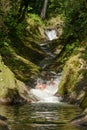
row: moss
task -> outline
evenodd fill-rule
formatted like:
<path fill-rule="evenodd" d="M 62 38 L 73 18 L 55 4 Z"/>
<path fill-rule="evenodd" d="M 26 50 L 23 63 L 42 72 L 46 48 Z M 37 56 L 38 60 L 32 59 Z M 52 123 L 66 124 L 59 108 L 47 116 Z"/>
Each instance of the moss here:
<path fill-rule="evenodd" d="M 47 26 L 52 27 L 50 28 L 57 26 L 55 25 L 61 24 L 62 26 L 64 19 L 62 16 L 58 15 L 56 17 L 52 17 L 48 20 L 47 18 L 47 21 L 45 21 L 47 25 Z"/>
<path fill-rule="evenodd" d="M 0 76 L 0 97 L 5 97 L 6 96 L 8 92 L 7 88 L 8 88 L 11 89 L 9 88 L 14 89 L 15 87 L 15 82 L 13 73 L 10 71 L 11 70 L 7 68 L 4 64 L 1 59 L 1 56 L 0 58 L 0 71 L 1 69 Z"/>
<path fill-rule="evenodd" d="M 33 75 L 39 74 L 38 73 L 40 68 L 36 65 L 33 63 L 28 59 L 20 55 L 19 55 L 16 53 L 14 48 L 9 45 L 7 46 L 3 46 L 1 50 L 0 51 L 3 57 L 3 60 L 8 67 L 16 74 L 16 77 L 23 81 L 25 81 L 29 80 L 29 78 Z M 32 56 L 32 53 L 31 54 Z"/>
<path fill-rule="evenodd" d="M 8 38 L 6 39 L 1 43 L 0 44 L 0 53 L 2 56 L 4 62 L 15 74 L 18 79 L 24 81 L 28 81 L 30 77 L 34 76 L 32 75 L 37 75 L 39 73 L 40 67 L 38 65 L 41 59 L 42 60 L 45 56 L 45 55 L 43 51 L 39 45 L 39 44 L 43 38 L 39 29 L 40 27 L 43 31 L 44 25 L 41 19 L 36 15 L 28 15 L 30 16 L 25 16 L 27 17 L 26 20 L 27 23 L 24 22 L 22 25 L 22 23 L 17 25 L 16 30 L 12 28 L 12 30 L 9 30 Z M 20 32 L 23 24 L 24 27 L 22 32 Z M 18 31 L 20 34 L 19 36 Z M 19 30 L 18 29 L 19 27 Z"/>
<path fill-rule="evenodd" d="M 82 63 L 81 65 L 80 59 L 81 61 L 80 56 L 81 55 L 74 55 L 76 56 L 72 56 L 66 63 L 63 70 L 62 79 L 59 86 L 59 92 L 62 94 L 68 94 L 72 93 L 75 89 L 75 86 L 79 79 L 79 73 L 81 69 Z"/>
<path fill-rule="evenodd" d="M 87 108 L 87 89 L 84 97 L 80 105 L 83 109 Z"/>
<path fill-rule="evenodd" d="M 7 101 L 9 97 L 9 101 L 7 102 L 10 102 L 11 100 L 11 102 L 21 98 L 21 94 L 25 96 L 28 94 L 25 92 L 27 92 L 27 89 L 23 82 L 17 80 L 14 75 L 7 66 L 5 66 L 2 60 L 1 55 L 0 57 L 0 102 L 1 102 L 5 101 L 1 99 L 6 99 L 6 101 Z M 26 95 L 24 94 L 26 93 Z"/>

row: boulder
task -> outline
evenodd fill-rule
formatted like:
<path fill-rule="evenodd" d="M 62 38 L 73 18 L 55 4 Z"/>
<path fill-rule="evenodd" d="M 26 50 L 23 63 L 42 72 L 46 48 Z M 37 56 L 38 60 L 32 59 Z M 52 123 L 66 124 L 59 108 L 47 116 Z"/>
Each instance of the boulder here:
<path fill-rule="evenodd" d="M 7 118 L 1 115 L 0 116 L 0 130 L 9 130 L 9 128 L 6 122 L 4 122 L 8 119 Z"/>
<path fill-rule="evenodd" d="M 81 72 L 84 66 L 84 60 L 82 59 L 80 54 L 75 55 L 71 56 L 71 57 L 66 63 L 63 70 L 62 79 L 59 85 L 59 93 L 60 93 L 62 94 L 64 98 L 63 99 L 71 103 L 79 102 L 80 100 L 80 103 L 82 99 L 85 94 L 84 89 L 82 87 L 84 86 L 80 85 L 79 85 L 83 79 L 82 72 Z"/>
<path fill-rule="evenodd" d="M 0 130 L 9 130 L 7 123 L 1 120 L 0 121 Z"/>
<path fill-rule="evenodd" d="M 28 90 L 25 84 L 22 82 L 16 79 L 15 76 L 9 68 L 5 65 L 4 64 L 2 60 L 2 58 L 0 55 L 0 104 L 7 104 L 18 103 L 24 101 L 29 101 L 28 94 Z"/>

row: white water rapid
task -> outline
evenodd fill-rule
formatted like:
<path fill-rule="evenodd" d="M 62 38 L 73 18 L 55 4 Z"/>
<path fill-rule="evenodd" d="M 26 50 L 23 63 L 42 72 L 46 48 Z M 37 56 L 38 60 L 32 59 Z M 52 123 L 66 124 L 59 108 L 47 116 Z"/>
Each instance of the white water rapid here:
<path fill-rule="evenodd" d="M 58 85 L 60 81 L 61 77 L 61 75 L 57 75 L 54 79 L 52 77 L 51 80 L 47 81 L 49 80 L 45 81 L 45 83 L 44 85 L 44 80 L 40 79 L 41 78 L 37 79 L 37 84 L 35 88 L 36 89 L 31 89 L 30 92 L 35 98 L 36 100 L 37 98 L 37 102 L 43 102 L 41 103 L 45 102 L 49 102 L 54 103 L 56 102 L 59 103 L 60 101 L 60 97 L 59 96 L 55 96 L 55 95 L 58 91 Z"/>
<path fill-rule="evenodd" d="M 57 33 L 55 29 L 51 29 L 53 30 L 46 30 L 46 32 L 45 32 L 49 40 L 51 41 L 58 38 L 57 35 Z"/>

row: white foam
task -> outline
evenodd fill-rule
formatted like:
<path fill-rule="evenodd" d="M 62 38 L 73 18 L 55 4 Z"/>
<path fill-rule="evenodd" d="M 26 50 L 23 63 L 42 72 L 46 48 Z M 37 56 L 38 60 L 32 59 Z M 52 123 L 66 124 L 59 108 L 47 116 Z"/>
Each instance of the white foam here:
<path fill-rule="evenodd" d="M 60 79 L 61 75 L 59 78 L 59 75 L 56 79 L 55 77 L 55 80 L 54 80 L 52 85 L 49 80 L 48 82 L 47 80 L 46 87 L 47 88 L 43 89 L 38 88 L 32 89 L 31 88 L 30 92 L 38 101 L 39 102 L 54 102 L 52 103 L 57 102 L 61 101 L 60 100 L 60 97 L 55 96 L 55 95 L 58 91 L 58 85 L 60 81 Z M 38 81 L 41 79 L 37 80 Z M 41 80 L 42 82 L 42 79 Z"/>
<path fill-rule="evenodd" d="M 46 32 L 45 32 L 47 36 L 50 41 L 54 39 L 55 39 L 59 38 L 57 37 L 57 33 L 56 30 L 52 29 L 54 30 L 46 30 Z"/>

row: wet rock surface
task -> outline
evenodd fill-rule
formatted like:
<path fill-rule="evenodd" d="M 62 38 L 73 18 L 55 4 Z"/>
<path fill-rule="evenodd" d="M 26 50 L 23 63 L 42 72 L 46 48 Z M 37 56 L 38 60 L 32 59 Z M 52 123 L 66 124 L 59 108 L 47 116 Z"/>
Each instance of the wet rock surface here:
<path fill-rule="evenodd" d="M 9 130 L 9 128 L 6 122 L 7 118 L 1 115 L 0 116 L 0 130 Z"/>

